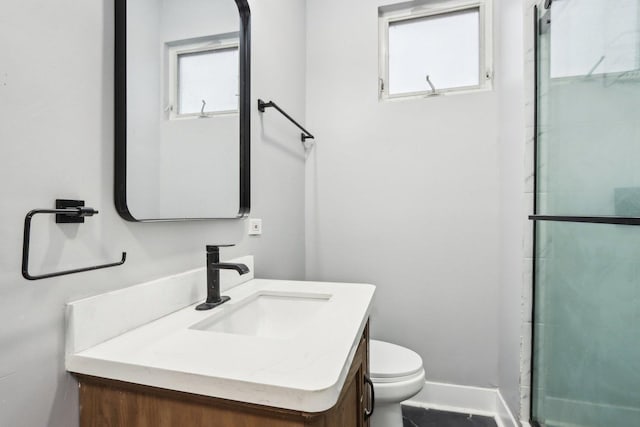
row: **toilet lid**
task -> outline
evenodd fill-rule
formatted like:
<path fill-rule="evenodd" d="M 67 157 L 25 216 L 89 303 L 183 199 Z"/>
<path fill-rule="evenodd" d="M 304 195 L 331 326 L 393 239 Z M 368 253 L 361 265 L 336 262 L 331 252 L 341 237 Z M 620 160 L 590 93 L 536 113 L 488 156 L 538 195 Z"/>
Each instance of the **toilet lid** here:
<path fill-rule="evenodd" d="M 420 356 L 412 350 L 393 344 L 386 342 L 374 340 L 370 340 L 370 372 L 372 378 L 392 378 L 408 376 L 420 371 L 422 368 L 422 360 Z"/>

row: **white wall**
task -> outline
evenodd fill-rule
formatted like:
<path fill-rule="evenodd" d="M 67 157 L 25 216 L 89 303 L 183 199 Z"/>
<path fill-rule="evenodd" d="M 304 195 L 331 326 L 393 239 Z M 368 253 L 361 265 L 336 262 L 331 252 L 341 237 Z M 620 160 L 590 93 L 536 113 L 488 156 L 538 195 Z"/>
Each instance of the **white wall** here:
<path fill-rule="evenodd" d="M 372 336 L 410 347 L 423 357 L 428 380 L 479 386 L 497 386 L 498 316 L 500 297 L 500 162 L 498 140 L 498 94 L 494 91 L 391 102 L 378 102 L 378 7 L 391 2 L 378 0 L 307 0 L 307 123 L 319 137 L 307 164 L 307 278 L 312 279 L 369 282 L 378 286 L 372 317 Z"/>
<path fill-rule="evenodd" d="M 5 3 L 0 13 L 0 193 L 2 204 L 0 211 L 0 425 L 15 427 L 72 427 L 77 424 L 77 394 L 74 379 L 64 371 L 64 303 L 203 265 L 205 244 L 241 242 L 239 247 L 223 250 L 224 258 L 250 253 L 255 255 L 257 276 L 298 279 L 304 278 L 304 163 L 296 131 L 267 112 L 262 120 L 256 110 L 252 110 L 252 215 L 264 219 L 264 234 L 258 238 L 245 237 L 245 222 L 235 220 L 181 223 L 129 224 L 118 217 L 113 204 L 113 1 L 95 2 L 25 0 Z M 305 5 L 297 0 L 253 1 L 253 97 L 270 97 L 286 106 L 293 115 L 304 115 L 304 29 Z M 31 208 L 52 207 L 55 197 L 81 198 L 101 212 L 81 226 L 57 226 L 51 217 L 36 217 L 33 226 L 32 269 L 33 273 L 97 264 L 118 259 L 122 250 L 128 251 L 128 262 L 122 267 L 33 282 L 23 280 L 20 271 L 23 218 Z"/>

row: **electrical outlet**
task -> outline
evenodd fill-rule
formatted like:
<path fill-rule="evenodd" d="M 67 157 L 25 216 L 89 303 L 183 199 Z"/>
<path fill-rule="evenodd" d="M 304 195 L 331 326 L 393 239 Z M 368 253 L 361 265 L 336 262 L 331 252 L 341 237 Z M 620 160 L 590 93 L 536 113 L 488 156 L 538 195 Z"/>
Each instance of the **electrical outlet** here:
<path fill-rule="evenodd" d="M 261 219 L 257 219 L 251 218 L 249 221 L 249 230 L 248 234 L 253 236 L 262 234 L 262 221 Z"/>

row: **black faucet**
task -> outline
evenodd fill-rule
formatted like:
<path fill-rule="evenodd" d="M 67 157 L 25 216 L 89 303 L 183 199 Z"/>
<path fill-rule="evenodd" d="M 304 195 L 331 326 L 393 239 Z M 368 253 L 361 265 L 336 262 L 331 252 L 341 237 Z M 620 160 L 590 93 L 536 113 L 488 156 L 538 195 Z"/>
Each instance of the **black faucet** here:
<path fill-rule="evenodd" d="M 237 271 L 241 275 L 248 273 L 249 269 L 246 265 L 238 263 L 220 263 L 219 252 L 219 247 L 224 245 L 217 246 L 211 245 L 206 245 L 207 258 L 206 266 L 207 268 L 207 298 L 205 302 L 196 306 L 196 310 L 208 310 L 220 305 L 230 300 L 230 297 L 220 295 L 220 275 L 219 270 L 224 269 L 229 269 Z"/>

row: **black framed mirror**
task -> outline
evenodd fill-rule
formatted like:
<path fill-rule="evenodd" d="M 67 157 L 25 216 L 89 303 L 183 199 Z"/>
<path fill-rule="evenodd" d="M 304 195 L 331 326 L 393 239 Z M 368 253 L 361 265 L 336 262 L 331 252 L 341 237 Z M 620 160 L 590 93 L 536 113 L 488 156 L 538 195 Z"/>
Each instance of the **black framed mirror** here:
<path fill-rule="evenodd" d="M 246 217 L 250 209 L 250 10 L 247 0 L 115 0 L 115 203 L 118 213 L 127 221 L 179 221 Z"/>

